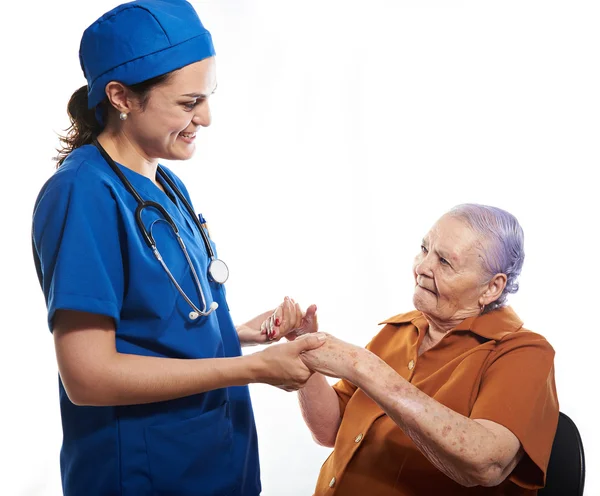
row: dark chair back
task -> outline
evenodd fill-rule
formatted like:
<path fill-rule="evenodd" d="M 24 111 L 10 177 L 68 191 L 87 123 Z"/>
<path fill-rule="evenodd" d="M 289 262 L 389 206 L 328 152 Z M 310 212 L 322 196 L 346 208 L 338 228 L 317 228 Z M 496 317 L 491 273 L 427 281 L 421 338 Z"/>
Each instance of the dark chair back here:
<path fill-rule="evenodd" d="M 585 471 L 585 462 L 583 444 L 578 430 L 574 422 L 565 414 L 560 411 L 557 430 L 553 444 L 547 472 L 546 487 L 538 491 L 538 496 L 582 496 L 584 491 Z"/>

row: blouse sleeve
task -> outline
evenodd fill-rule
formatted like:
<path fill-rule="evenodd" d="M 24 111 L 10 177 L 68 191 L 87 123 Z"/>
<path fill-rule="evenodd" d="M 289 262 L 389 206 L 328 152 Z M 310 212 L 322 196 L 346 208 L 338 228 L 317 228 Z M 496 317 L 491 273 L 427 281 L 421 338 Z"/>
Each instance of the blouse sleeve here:
<path fill-rule="evenodd" d="M 342 379 L 336 383 L 332 386 L 338 397 L 339 404 L 340 408 L 340 417 L 343 417 L 346 407 L 353 394 L 357 390 L 357 386 L 344 379 Z"/>
<path fill-rule="evenodd" d="M 528 333 L 532 335 L 524 343 L 497 353 L 493 361 L 484 374 L 480 390 L 473 407 L 470 418 L 491 420 L 507 428 L 519 439 L 525 453 L 522 459 L 509 478 L 513 482 L 522 487 L 532 489 L 542 487 L 545 482 L 545 476 L 558 420 L 559 409 L 554 378 L 554 350 L 544 338 L 534 333 Z"/>
<path fill-rule="evenodd" d="M 358 388 L 357 386 L 346 380 L 342 379 L 336 383 L 332 386 L 338 397 L 340 409 L 340 416 L 343 417 L 346 407 L 348 403 Z M 365 347 L 367 350 L 371 351 L 372 345 L 379 335 L 378 333 Z"/>

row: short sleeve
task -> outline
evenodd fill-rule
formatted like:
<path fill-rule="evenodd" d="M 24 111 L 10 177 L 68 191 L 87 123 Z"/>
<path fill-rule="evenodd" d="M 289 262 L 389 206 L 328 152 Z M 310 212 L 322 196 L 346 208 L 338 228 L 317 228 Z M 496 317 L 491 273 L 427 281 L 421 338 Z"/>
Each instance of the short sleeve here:
<path fill-rule="evenodd" d="M 75 170 L 67 171 L 60 177 L 60 169 L 40 194 L 34 211 L 32 232 L 34 255 L 40 281 L 46 300 L 48 312 L 48 324 L 51 331 L 54 314 L 58 309 L 69 309 L 111 316 L 118 326 L 124 291 L 124 273 L 119 234 L 118 206 L 108 186 L 96 177 L 84 177 Z"/>
<path fill-rule="evenodd" d="M 471 412 L 470 418 L 491 420 L 509 429 L 519 440 L 525 453 L 522 459 L 508 479 L 522 487 L 532 489 L 543 487 L 548 463 L 558 420 L 559 409 L 554 378 L 554 350 L 544 338 L 536 334 L 523 331 L 530 334 L 522 345 L 514 346 L 505 351 L 499 351 L 494 360 L 484 373 L 480 390 Z"/>
<path fill-rule="evenodd" d="M 346 407 L 351 398 L 357 389 L 357 386 L 344 379 L 342 379 L 336 383 L 332 386 L 338 397 L 339 404 L 340 408 L 340 417 L 343 417 Z"/>
<path fill-rule="evenodd" d="M 359 387 L 344 379 L 342 379 L 336 383 L 332 386 L 338 397 L 340 409 L 340 416 L 343 417 L 346 407 L 351 398 Z M 371 348 L 378 335 L 376 335 L 364 348 L 372 352 Z"/>

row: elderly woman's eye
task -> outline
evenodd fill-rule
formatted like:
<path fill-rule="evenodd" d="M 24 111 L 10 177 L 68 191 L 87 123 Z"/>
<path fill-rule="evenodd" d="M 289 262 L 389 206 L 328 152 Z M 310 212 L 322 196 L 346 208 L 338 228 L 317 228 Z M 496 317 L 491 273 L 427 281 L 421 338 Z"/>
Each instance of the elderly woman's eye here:
<path fill-rule="evenodd" d="M 450 264 L 446 259 L 442 257 L 441 259 L 440 257 L 440 263 L 443 265 L 450 265 Z"/>
<path fill-rule="evenodd" d="M 426 253 L 425 254 L 427 253 L 427 248 L 423 245 L 421 245 L 421 249 L 422 253 Z"/>

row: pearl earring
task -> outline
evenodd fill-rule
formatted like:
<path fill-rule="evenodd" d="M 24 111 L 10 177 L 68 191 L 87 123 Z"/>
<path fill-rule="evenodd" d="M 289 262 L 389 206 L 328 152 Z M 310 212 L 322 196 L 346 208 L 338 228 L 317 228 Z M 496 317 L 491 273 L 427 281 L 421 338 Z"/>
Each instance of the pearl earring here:
<path fill-rule="evenodd" d="M 121 112 L 119 117 L 120 117 L 121 122 L 122 121 L 124 121 L 128 118 L 128 114 L 124 112 Z"/>

